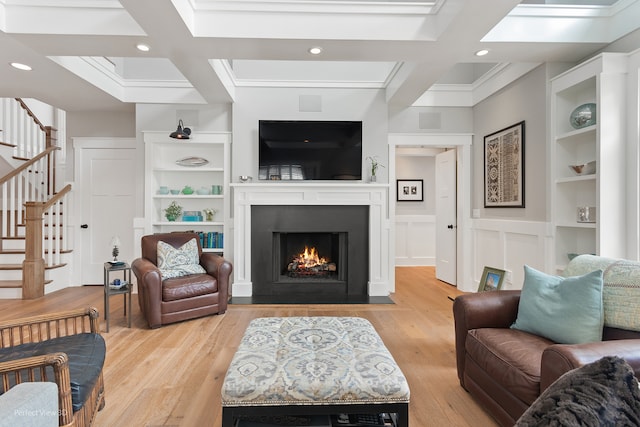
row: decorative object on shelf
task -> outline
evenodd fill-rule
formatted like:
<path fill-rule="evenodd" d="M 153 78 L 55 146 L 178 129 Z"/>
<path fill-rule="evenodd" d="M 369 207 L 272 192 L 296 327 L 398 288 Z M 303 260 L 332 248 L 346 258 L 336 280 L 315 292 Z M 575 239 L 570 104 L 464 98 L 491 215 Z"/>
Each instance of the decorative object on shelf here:
<path fill-rule="evenodd" d="M 187 127 L 184 127 L 183 122 L 181 119 L 179 119 L 178 126 L 176 131 L 171 133 L 169 137 L 176 139 L 190 139 L 191 129 Z"/>
<path fill-rule="evenodd" d="M 478 288 L 478 292 L 489 291 L 496 291 L 501 289 L 506 274 L 505 270 L 503 270 L 484 266 L 483 273 Z"/>
<path fill-rule="evenodd" d="M 118 262 L 117 258 L 119 254 L 119 247 L 121 244 L 121 242 L 118 236 L 116 235 L 117 236 L 113 236 L 111 240 L 112 252 L 113 259 L 112 263 L 116 263 Z"/>
<path fill-rule="evenodd" d="M 208 164 L 210 162 L 206 159 L 201 157 L 191 156 L 190 156 L 178 160 L 177 159 L 175 163 L 180 166 L 191 167 L 198 167 L 203 166 Z"/>
<path fill-rule="evenodd" d="M 212 194 L 214 195 L 218 195 L 222 194 L 222 186 L 220 185 L 212 185 Z"/>
<path fill-rule="evenodd" d="M 203 219 L 202 212 L 200 211 L 184 211 L 182 217 L 182 221 L 189 222 L 201 222 Z"/>
<path fill-rule="evenodd" d="M 376 155 L 372 156 L 368 156 L 367 158 L 370 162 L 370 182 L 376 182 L 377 180 L 377 171 L 379 167 L 384 167 L 384 165 L 379 162 Z"/>
<path fill-rule="evenodd" d="M 589 207 L 583 206 L 585 207 L 577 207 L 577 222 L 582 223 L 596 223 L 596 207 Z"/>
<path fill-rule="evenodd" d="M 199 195 L 207 195 L 211 194 L 211 190 L 203 186 L 196 190 L 196 193 Z"/>
<path fill-rule="evenodd" d="M 217 210 L 212 208 L 206 208 L 202 210 L 205 215 L 205 220 L 208 221 L 213 221 L 214 217 L 217 212 Z"/>
<path fill-rule="evenodd" d="M 128 286 L 129 282 L 125 280 L 115 279 L 109 284 L 110 289 L 115 290 L 119 290 Z"/>
<path fill-rule="evenodd" d="M 185 195 L 192 195 L 194 192 L 193 188 L 188 185 L 187 185 L 182 189 L 182 193 Z"/>
<path fill-rule="evenodd" d="M 170 205 L 165 209 L 164 208 L 165 214 L 165 215 L 168 221 L 176 221 L 178 217 L 182 214 L 182 207 L 175 202 L 177 201 L 172 201 Z"/>
<path fill-rule="evenodd" d="M 170 192 L 172 195 L 176 195 L 180 194 L 181 189 L 171 189 Z"/>
<path fill-rule="evenodd" d="M 423 179 L 406 180 L 402 179 L 397 179 L 397 201 L 423 201 Z"/>
<path fill-rule="evenodd" d="M 569 120 L 571 125 L 574 129 L 579 129 L 590 126 L 596 124 L 596 103 L 586 103 L 581 105 L 576 108 L 571 112 Z"/>
<path fill-rule="evenodd" d="M 241 182 L 247 182 L 252 180 L 252 176 L 244 175 L 240 175 L 239 178 Z"/>
<path fill-rule="evenodd" d="M 590 175 L 595 173 L 596 171 L 596 162 L 595 160 L 587 163 L 576 165 L 571 165 L 569 166 L 576 174 L 581 175 Z"/>
<path fill-rule="evenodd" d="M 160 186 L 158 192 L 158 194 L 164 195 L 169 194 L 169 190 L 167 186 Z"/>
<path fill-rule="evenodd" d="M 524 196 L 524 154 L 525 132 L 525 121 L 520 122 L 484 137 L 484 178 L 485 194 L 484 207 L 525 207 Z"/>

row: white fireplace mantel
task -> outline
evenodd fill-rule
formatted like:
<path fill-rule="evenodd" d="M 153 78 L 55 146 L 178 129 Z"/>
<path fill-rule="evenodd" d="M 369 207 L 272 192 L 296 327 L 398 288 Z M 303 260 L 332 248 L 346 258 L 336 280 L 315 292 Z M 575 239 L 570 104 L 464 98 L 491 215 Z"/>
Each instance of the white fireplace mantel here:
<path fill-rule="evenodd" d="M 251 248 L 251 206 L 259 205 L 369 205 L 369 274 L 368 291 L 370 296 L 386 296 L 395 290 L 394 284 L 390 282 L 390 272 L 393 268 L 393 261 L 389 254 L 389 244 L 390 225 L 388 205 L 389 184 L 351 183 L 338 182 L 334 183 L 294 183 L 280 182 L 274 183 L 267 182 L 263 183 L 232 183 L 233 197 L 234 239 L 234 281 L 232 287 L 232 295 L 240 297 L 252 295 Z"/>

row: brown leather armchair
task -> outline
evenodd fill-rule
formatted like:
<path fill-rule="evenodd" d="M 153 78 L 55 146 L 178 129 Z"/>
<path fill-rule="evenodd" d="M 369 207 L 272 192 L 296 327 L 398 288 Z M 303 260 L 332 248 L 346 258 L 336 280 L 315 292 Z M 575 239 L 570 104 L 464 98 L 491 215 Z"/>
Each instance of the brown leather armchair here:
<path fill-rule="evenodd" d="M 233 266 L 221 256 L 211 253 L 203 253 L 197 233 L 163 233 L 143 236 L 141 240 L 142 252 L 142 257 L 135 260 L 132 264 L 132 270 L 137 277 L 139 306 L 150 327 L 155 328 L 167 324 L 212 314 L 223 314 L 227 310 L 229 281 Z M 193 238 L 198 242 L 198 251 L 201 266 L 206 270 L 206 274 L 195 274 L 162 280 L 160 272 L 157 266 L 157 242 L 162 241 L 176 248 L 178 248 Z"/>
<path fill-rule="evenodd" d="M 453 303 L 457 368 L 460 384 L 503 426 L 512 426 L 541 393 L 564 373 L 609 355 L 616 355 L 626 360 L 634 368 L 636 376 L 640 378 L 640 332 L 605 327 L 603 331 L 603 341 L 583 344 L 557 344 L 545 338 L 510 328 L 511 324 L 516 320 L 521 291 L 510 290 L 459 295 Z"/>

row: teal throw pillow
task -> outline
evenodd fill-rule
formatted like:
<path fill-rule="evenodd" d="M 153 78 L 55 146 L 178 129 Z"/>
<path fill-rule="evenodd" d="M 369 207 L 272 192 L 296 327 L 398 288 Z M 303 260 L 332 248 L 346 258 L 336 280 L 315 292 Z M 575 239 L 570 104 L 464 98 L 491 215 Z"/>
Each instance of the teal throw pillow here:
<path fill-rule="evenodd" d="M 544 273 L 525 265 L 525 277 L 519 304 L 517 319 L 511 327 L 520 330 L 545 337 L 557 343 L 572 344 L 601 341 L 604 320 L 603 307 L 603 270 L 597 270 L 584 275 L 565 278 Z"/>

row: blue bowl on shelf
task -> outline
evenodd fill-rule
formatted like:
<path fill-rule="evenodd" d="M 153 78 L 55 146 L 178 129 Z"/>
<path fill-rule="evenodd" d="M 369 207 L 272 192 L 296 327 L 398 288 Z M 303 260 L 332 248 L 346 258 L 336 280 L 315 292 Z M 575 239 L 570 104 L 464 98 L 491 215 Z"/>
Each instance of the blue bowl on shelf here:
<path fill-rule="evenodd" d="M 570 122 L 571 126 L 575 129 L 579 129 L 590 126 L 596 124 L 596 103 L 586 103 L 581 105 L 574 109 L 570 115 Z"/>

